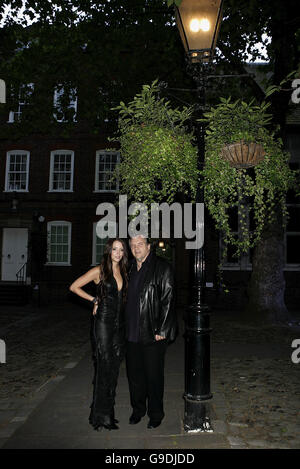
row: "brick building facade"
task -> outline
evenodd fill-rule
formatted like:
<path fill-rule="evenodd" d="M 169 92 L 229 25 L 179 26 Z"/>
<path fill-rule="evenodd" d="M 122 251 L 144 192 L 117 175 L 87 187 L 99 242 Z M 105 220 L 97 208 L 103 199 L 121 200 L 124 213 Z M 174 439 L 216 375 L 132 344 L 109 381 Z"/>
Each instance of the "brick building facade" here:
<path fill-rule="evenodd" d="M 26 137 L 0 139 L 0 242 L 2 258 L 0 269 L 0 294 L 5 302 L 19 294 L 15 289 L 6 290 L 16 284 L 27 284 L 27 289 L 40 304 L 63 301 L 69 298 L 68 285 L 77 277 L 99 262 L 105 241 L 97 238 L 95 228 L 100 217 L 96 215 L 96 207 L 103 202 L 115 202 L 118 195 L 118 183 L 111 180 L 111 173 L 119 157 L 119 153 L 106 150 L 111 132 L 107 129 L 97 135 L 92 134 L 75 122 L 71 133 L 66 137 L 56 137 L 52 135 L 31 134 Z M 206 262 L 209 302 L 214 308 L 223 307 L 231 309 L 240 309 L 247 303 L 247 285 L 251 272 L 251 253 L 239 260 L 227 259 L 224 271 L 224 279 L 231 292 L 227 296 L 218 290 L 216 277 L 221 249 L 221 241 L 208 218 L 205 226 L 206 250 Z M 288 200 L 291 217 L 285 235 L 285 257 L 286 301 L 289 308 L 297 308 L 300 300 L 300 259 L 298 249 L 300 238 L 300 200 L 292 196 Z M 179 303 L 185 304 L 189 296 L 189 253 L 184 248 L 184 240 L 175 240 L 169 249 L 171 260 L 175 268 Z M 286 145 L 292 156 L 291 163 L 294 168 L 300 167 L 300 117 L 297 110 L 289 117 Z M 22 119 L 22 106 L 13 115 L 6 104 L 7 119 L 0 124 L 9 129 Z M 64 126 L 64 118 L 56 119 Z"/>

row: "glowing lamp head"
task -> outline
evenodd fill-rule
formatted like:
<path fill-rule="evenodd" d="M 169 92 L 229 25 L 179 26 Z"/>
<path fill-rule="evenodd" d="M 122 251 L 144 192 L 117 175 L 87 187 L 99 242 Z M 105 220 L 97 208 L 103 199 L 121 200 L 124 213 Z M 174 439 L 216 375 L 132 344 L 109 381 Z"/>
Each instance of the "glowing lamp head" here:
<path fill-rule="evenodd" d="M 197 33 L 201 30 L 204 32 L 209 31 L 210 27 L 210 23 L 208 19 L 206 18 L 204 18 L 200 20 L 196 19 L 192 19 L 190 22 L 190 30 L 195 33 Z"/>
<path fill-rule="evenodd" d="M 175 6 L 176 20 L 183 44 L 190 61 L 193 63 L 207 63 L 213 59 L 214 52 L 216 45 L 219 29 L 222 18 L 222 12 L 223 0 L 180 0 L 180 6 Z"/>

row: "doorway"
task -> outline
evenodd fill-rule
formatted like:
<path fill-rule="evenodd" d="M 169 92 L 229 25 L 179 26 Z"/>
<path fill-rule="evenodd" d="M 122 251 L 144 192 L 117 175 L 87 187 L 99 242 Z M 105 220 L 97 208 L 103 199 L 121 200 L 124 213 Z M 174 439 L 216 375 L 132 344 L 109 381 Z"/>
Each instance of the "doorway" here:
<path fill-rule="evenodd" d="M 28 228 L 3 228 L 2 258 L 1 281 L 17 281 L 16 274 L 25 262 L 27 262 L 28 238 Z"/>

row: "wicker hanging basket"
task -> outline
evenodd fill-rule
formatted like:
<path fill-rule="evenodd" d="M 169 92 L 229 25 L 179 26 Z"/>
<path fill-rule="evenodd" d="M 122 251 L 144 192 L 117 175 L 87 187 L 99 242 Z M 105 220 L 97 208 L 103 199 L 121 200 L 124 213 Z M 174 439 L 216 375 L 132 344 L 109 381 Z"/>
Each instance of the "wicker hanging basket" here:
<path fill-rule="evenodd" d="M 265 154 L 264 148 L 261 144 L 253 143 L 246 143 L 242 141 L 232 144 L 224 146 L 221 151 L 221 156 L 230 163 L 230 165 L 238 169 L 253 167 L 259 163 L 264 160 Z"/>

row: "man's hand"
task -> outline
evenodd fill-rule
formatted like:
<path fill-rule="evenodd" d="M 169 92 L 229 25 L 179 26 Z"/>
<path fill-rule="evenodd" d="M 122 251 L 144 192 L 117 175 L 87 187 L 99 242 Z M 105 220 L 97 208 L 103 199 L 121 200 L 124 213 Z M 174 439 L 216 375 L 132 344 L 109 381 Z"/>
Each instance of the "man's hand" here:
<path fill-rule="evenodd" d="M 165 337 L 164 336 L 156 335 L 155 336 L 155 340 L 157 341 L 165 339 Z"/>

